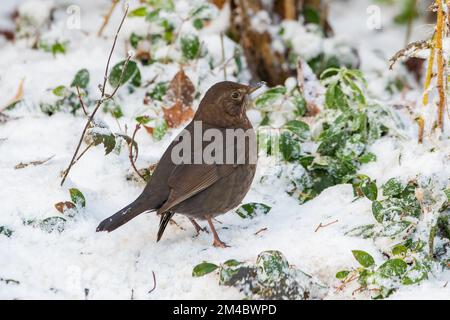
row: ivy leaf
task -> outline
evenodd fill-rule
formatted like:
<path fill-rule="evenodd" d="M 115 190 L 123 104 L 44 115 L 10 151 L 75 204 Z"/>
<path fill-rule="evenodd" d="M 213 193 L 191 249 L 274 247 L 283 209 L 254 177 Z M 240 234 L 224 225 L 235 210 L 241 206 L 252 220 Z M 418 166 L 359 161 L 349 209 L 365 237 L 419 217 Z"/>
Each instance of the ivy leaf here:
<path fill-rule="evenodd" d="M 274 105 L 276 105 L 280 103 L 286 93 L 286 88 L 283 86 L 277 86 L 266 91 L 260 95 L 256 98 L 255 103 L 256 108 L 261 110 L 264 111 L 268 111 L 272 109 Z"/>
<path fill-rule="evenodd" d="M 128 13 L 128 17 L 143 17 L 147 15 L 147 8 L 145 7 L 139 7 L 135 9 Z"/>
<path fill-rule="evenodd" d="M 364 164 L 376 161 L 377 158 L 376 155 L 370 152 L 369 152 L 360 156 L 358 160 L 359 160 L 360 163 Z"/>
<path fill-rule="evenodd" d="M 180 40 L 181 49 L 183 57 L 188 60 L 192 60 L 196 58 L 199 54 L 200 48 L 200 42 L 198 36 L 191 34 L 187 34 L 189 35 L 183 35 Z"/>
<path fill-rule="evenodd" d="M 62 218 L 63 217 L 53 216 L 55 217 L 50 217 L 45 219 L 41 221 L 38 225 L 40 229 L 49 233 L 56 231 L 60 232 L 60 233 L 64 231 L 65 227 L 66 219 Z"/>
<path fill-rule="evenodd" d="M 361 185 L 361 189 L 363 193 L 369 200 L 374 201 L 376 200 L 378 195 L 378 191 L 376 183 L 372 181 L 368 180 L 364 180 Z"/>
<path fill-rule="evenodd" d="M 64 85 L 60 85 L 53 89 L 52 92 L 54 95 L 58 97 L 62 97 L 66 96 L 66 95 L 68 91 L 67 89 Z"/>
<path fill-rule="evenodd" d="M 381 276 L 386 277 L 384 278 L 398 277 L 402 276 L 407 270 L 408 264 L 401 259 L 390 259 L 380 266 L 378 270 Z"/>
<path fill-rule="evenodd" d="M 288 132 L 282 132 L 280 136 L 279 145 L 280 151 L 285 161 L 292 161 L 298 159 L 300 156 L 301 147 L 299 141 L 293 138 L 293 136 Z"/>
<path fill-rule="evenodd" d="M 404 187 L 397 179 L 393 178 L 392 178 L 386 182 L 382 187 L 383 192 L 383 196 L 388 197 L 394 197 L 400 195 L 404 189 Z"/>
<path fill-rule="evenodd" d="M 210 273 L 216 270 L 216 269 L 220 267 L 216 265 L 208 262 L 204 262 L 195 266 L 192 272 L 192 276 L 195 277 L 200 277 Z"/>
<path fill-rule="evenodd" d="M 154 87 L 147 95 L 151 97 L 154 100 L 163 101 L 163 98 L 166 94 L 168 86 L 168 82 L 158 82 Z"/>
<path fill-rule="evenodd" d="M 80 69 L 76 74 L 71 84 L 71 87 L 75 87 L 77 86 L 84 89 L 86 88 L 89 82 L 90 78 L 89 71 L 86 69 Z"/>
<path fill-rule="evenodd" d="M 340 271 L 336 273 L 335 277 L 340 280 L 342 280 L 346 278 L 350 272 L 351 271 L 344 270 L 342 271 Z"/>
<path fill-rule="evenodd" d="M 379 201 L 373 201 L 372 204 L 372 212 L 377 222 L 382 223 L 384 219 L 383 208 L 383 206 L 381 202 Z"/>
<path fill-rule="evenodd" d="M 366 252 L 364 251 L 357 250 L 353 250 L 352 253 L 355 258 L 362 266 L 367 268 L 372 266 L 376 263 L 375 262 L 372 256 Z"/>
<path fill-rule="evenodd" d="M 10 237 L 12 236 L 13 232 L 12 230 L 4 226 L 0 226 L 0 235 L 3 235 L 9 238 Z"/>
<path fill-rule="evenodd" d="M 291 120 L 293 121 L 290 121 L 285 124 L 285 128 L 296 134 L 298 138 L 302 141 L 306 141 L 308 137 L 310 128 L 309 129 L 309 125 L 301 121 L 295 120 Z"/>
<path fill-rule="evenodd" d="M 113 151 L 116 145 L 116 138 L 107 125 L 100 121 L 96 120 L 92 122 L 93 127 L 90 128 L 86 134 L 87 140 L 91 140 L 95 146 L 103 144 L 105 151 L 105 155 L 106 155 Z"/>
<path fill-rule="evenodd" d="M 109 75 L 109 82 L 112 87 L 116 87 L 122 85 L 126 83 L 131 79 L 133 79 L 132 84 L 135 85 L 139 81 L 135 80 L 140 78 L 140 72 L 135 61 L 128 61 L 127 65 L 122 76 L 122 71 L 127 60 L 123 60 L 115 65 L 112 69 Z"/>
<path fill-rule="evenodd" d="M 235 267 L 243 263 L 241 262 L 240 262 L 234 259 L 230 259 L 223 263 L 223 265 L 227 266 L 228 267 Z"/>
<path fill-rule="evenodd" d="M 280 281 L 289 271 L 289 264 L 287 260 L 283 254 L 280 251 L 272 250 L 262 252 L 258 255 L 256 263 L 257 269 L 257 274 L 258 280 L 262 283 L 276 283 Z"/>
<path fill-rule="evenodd" d="M 407 247 L 405 245 L 399 244 L 401 245 L 396 245 L 392 250 L 392 254 L 396 256 L 405 256 L 407 252 Z"/>
<path fill-rule="evenodd" d="M 259 203 L 248 203 L 240 206 L 236 211 L 236 212 L 240 217 L 244 219 L 249 218 L 251 219 L 258 215 L 263 214 L 267 214 L 271 209 L 271 207 L 265 204 Z"/>
<path fill-rule="evenodd" d="M 72 202 L 76 205 L 80 205 L 81 207 L 85 207 L 86 205 L 86 201 L 84 195 L 79 190 L 75 188 L 70 188 L 69 191 L 71 198 Z"/>

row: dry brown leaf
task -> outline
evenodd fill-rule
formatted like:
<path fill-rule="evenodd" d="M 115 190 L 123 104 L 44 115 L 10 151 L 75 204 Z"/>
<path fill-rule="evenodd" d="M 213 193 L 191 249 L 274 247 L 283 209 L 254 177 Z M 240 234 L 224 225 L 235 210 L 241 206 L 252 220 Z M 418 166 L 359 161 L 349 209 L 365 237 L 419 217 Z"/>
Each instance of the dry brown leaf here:
<path fill-rule="evenodd" d="M 31 165 L 35 166 L 44 164 L 45 163 L 52 159 L 54 156 L 54 155 L 44 160 L 34 161 L 29 162 L 25 163 L 21 162 L 15 166 L 15 169 L 22 169 Z"/>
<path fill-rule="evenodd" d="M 59 202 L 55 204 L 55 208 L 61 213 L 63 213 L 68 210 L 77 207 L 72 202 L 68 201 L 64 202 Z"/>
<path fill-rule="evenodd" d="M 183 69 L 179 70 L 171 81 L 168 89 L 166 95 L 165 100 L 168 105 L 172 105 L 181 100 L 183 107 L 191 107 L 194 99 L 195 90 L 195 86 L 189 78 L 185 73 Z"/>
<path fill-rule="evenodd" d="M 194 115 L 194 111 L 193 110 L 190 106 L 188 107 L 183 107 L 182 102 L 178 101 L 170 108 L 163 108 L 164 116 L 165 119 L 167 123 L 169 128 L 175 128 L 188 121 L 192 119 Z"/>
<path fill-rule="evenodd" d="M 24 78 L 22 78 L 19 84 L 16 94 L 6 105 L 2 110 L 4 110 L 9 106 L 20 101 L 23 97 L 23 90 Z"/>

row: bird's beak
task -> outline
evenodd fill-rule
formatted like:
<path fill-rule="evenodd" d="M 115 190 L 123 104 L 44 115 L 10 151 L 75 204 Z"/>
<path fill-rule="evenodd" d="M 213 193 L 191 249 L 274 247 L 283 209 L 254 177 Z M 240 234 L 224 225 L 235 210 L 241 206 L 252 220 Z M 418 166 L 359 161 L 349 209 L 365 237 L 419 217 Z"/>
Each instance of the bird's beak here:
<path fill-rule="evenodd" d="M 249 95 L 251 94 L 260 88 L 265 85 L 265 82 L 261 81 L 260 83 L 259 81 L 256 85 L 248 86 L 247 89 L 247 94 Z"/>

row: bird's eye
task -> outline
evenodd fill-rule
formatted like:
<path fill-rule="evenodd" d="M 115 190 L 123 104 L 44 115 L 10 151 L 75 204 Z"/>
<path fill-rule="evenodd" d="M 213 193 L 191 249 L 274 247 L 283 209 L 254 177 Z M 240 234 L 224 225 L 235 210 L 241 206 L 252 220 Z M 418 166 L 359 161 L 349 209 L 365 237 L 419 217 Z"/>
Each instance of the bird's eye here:
<path fill-rule="evenodd" d="M 240 93 L 236 91 L 232 93 L 231 97 L 234 99 L 238 99 L 240 97 Z"/>

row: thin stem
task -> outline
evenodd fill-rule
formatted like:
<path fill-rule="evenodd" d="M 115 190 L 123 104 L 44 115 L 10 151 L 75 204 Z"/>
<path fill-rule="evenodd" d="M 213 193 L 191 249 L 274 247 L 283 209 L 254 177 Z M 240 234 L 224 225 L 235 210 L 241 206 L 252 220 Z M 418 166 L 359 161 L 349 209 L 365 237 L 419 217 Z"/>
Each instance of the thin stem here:
<path fill-rule="evenodd" d="M 119 33 L 121 29 L 128 12 L 128 4 L 125 11 L 125 12 L 117 31 L 115 35 L 112 47 L 110 52 L 108 58 L 105 70 L 104 80 L 103 85 L 101 89 L 101 97 L 97 102 L 96 106 L 93 111 L 89 117 L 83 130 L 80 138 L 72 158 L 68 167 L 65 171 L 60 185 L 63 185 L 70 171 L 76 160 L 78 153 L 87 130 L 95 115 L 104 101 L 112 98 L 117 91 L 119 86 L 121 85 L 122 79 L 128 63 L 131 57 L 129 55 L 125 63 L 118 83 L 115 89 L 112 94 L 105 99 L 105 90 L 108 76 L 109 67 L 112 55 L 114 51 Z"/>
<path fill-rule="evenodd" d="M 220 34 L 221 47 L 222 63 L 224 66 L 223 70 L 224 78 L 225 82 L 227 79 L 227 73 L 225 63 L 225 55 L 224 40 L 224 36 L 222 32 Z"/>
<path fill-rule="evenodd" d="M 81 95 L 79 87 L 80 86 L 76 86 L 78 98 L 83 111 L 86 116 L 88 116 L 88 113 L 82 98 Z"/>
<path fill-rule="evenodd" d="M 107 13 L 104 17 L 103 23 L 98 31 L 97 36 L 100 37 L 101 37 L 105 27 L 106 27 L 110 19 L 110 18 L 116 7 L 119 2 L 119 0 L 112 0 L 112 3 Z"/>
<path fill-rule="evenodd" d="M 135 164 L 136 159 L 137 160 L 138 155 L 137 151 L 134 160 L 133 157 L 133 146 L 135 141 L 135 137 L 137 132 L 141 127 L 141 125 L 139 124 L 137 124 L 133 133 L 129 146 L 129 156 L 130 162 L 133 168 L 137 175 L 145 181 L 146 181 L 143 175 L 140 173 Z"/>

